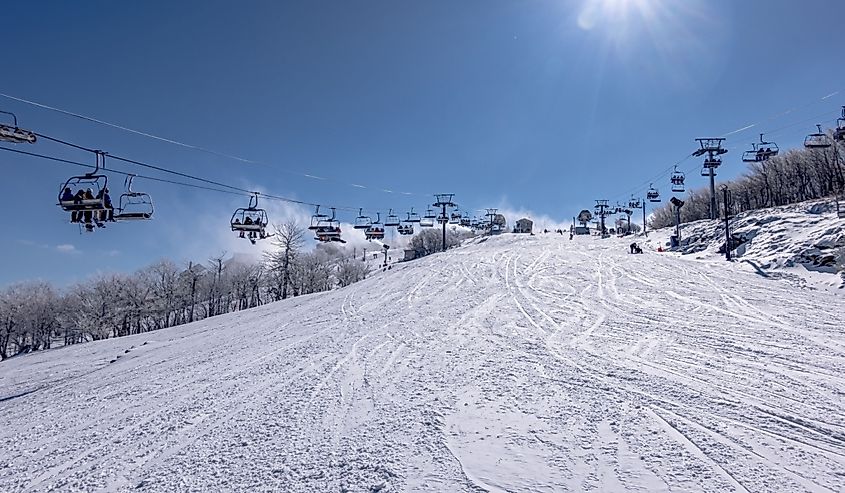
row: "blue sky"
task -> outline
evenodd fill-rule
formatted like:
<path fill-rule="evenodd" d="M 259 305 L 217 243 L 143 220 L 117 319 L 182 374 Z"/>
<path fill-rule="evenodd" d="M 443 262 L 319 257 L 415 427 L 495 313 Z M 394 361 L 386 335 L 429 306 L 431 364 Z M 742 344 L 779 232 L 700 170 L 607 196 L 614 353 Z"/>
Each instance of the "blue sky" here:
<path fill-rule="evenodd" d="M 6 46 L 0 92 L 262 163 L 248 163 L 165 143 L 0 97 L 0 110 L 16 112 L 21 126 L 87 146 L 238 186 L 323 204 L 378 210 L 424 208 L 433 192 L 450 191 L 465 209 L 492 207 L 531 215 L 543 223 L 564 222 L 599 198 L 622 201 L 693 150 L 695 137 L 724 134 L 756 122 L 757 126 L 730 136 L 722 178 L 741 174 L 740 151 L 762 131 L 781 129 L 769 137 L 784 149 L 797 146 L 816 121 L 830 123 L 845 100 L 845 92 L 820 100 L 845 86 L 845 67 L 840 61 L 845 3 L 833 1 L 540 0 L 393 1 L 247 2 L 16 2 L 5 6 L 0 23 Z M 59 185 L 77 169 L 2 151 L 0 161 L 5 177 L 0 186 L 10 223 L 0 245 L 0 284 L 36 277 L 66 284 L 100 271 L 129 271 L 166 256 L 179 262 L 253 250 L 248 242 L 235 240 L 227 226 L 231 211 L 248 199 L 138 180 L 134 186 L 155 196 L 157 220 L 143 224 L 121 224 L 84 236 L 55 205 Z M 18 149 L 91 162 L 94 156 L 43 141 Z M 286 215 L 306 217 L 310 210 L 265 202 L 275 221 Z M 689 185 L 704 186 L 691 159 L 681 169 L 692 169 Z M 654 184 L 668 194 L 668 174 Z M 124 179 L 115 175 L 110 189 L 119 191 Z M 416 195 L 388 193 L 380 189 L 411 192 Z M 302 174 L 332 178 L 317 181 Z"/>

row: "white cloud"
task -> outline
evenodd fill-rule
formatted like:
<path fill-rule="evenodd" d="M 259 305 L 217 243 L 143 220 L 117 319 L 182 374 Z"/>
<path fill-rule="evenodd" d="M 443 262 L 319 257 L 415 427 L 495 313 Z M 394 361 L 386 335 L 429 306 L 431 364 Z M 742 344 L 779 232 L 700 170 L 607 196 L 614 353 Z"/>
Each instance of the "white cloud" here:
<path fill-rule="evenodd" d="M 75 254 L 81 253 L 81 251 L 77 249 L 74 245 L 70 244 L 58 244 L 60 245 L 56 245 L 55 249 L 60 252 L 62 253 Z"/>
<path fill-rule="evenodd" d="M 38 243 L 34 241 L 30 240 L 22 240 L 20 239 L 16 242 L 25 246 L 36 247 L 45 249 L 49 248 L 49 245 L 42 243 Z"/>

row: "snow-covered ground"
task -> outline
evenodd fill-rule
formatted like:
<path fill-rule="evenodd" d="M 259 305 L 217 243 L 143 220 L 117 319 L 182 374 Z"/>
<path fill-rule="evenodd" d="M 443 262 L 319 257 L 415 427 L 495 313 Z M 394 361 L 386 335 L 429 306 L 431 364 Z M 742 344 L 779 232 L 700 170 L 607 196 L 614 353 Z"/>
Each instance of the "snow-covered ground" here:
<path fill-rule="evenodd" d="M 819 288 L 845 290 L 845 218 L 837 217 L 835 203 L 829 200 L 816 200 L 780 207 L 751 211 L 740 214 L 731 220 L 731 234 L 745 237 L 748 241 L 734 252 L 734 257 L 741 267 L 771 276 L 790 278 L 794 282 Z M 701 258 L 714 259 L 725 256 L 718 251 L 725 243 L 724 222 L 703 220 L 682 225 L 681 232 L 683 244 L 679 251 Z M 665 228 L 649 234 L 647 245 L 653 249 L 668 245 L 670 235 L 674 235 L 674 228 Z"/>
<path fill-rule="evenodd" d="M 405 264 L 341 290 L 289 300 L 162 331 L 26 355 L 0 364 L 0 491 L 404 491 L 466 492 L 659 491 L 842 491 L 845 478 L 845 302 L 841 292 L 817 290 L 716 259 L 656 253 L 626 254 L 628 240 L 505 235 Z"/>

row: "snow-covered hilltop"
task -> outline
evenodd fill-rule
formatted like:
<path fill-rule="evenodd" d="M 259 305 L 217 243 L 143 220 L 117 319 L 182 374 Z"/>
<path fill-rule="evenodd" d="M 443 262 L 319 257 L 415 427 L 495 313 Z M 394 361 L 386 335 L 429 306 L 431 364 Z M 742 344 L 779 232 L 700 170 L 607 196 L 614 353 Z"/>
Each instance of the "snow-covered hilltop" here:
<path fill-rule="evenodd" d="M 543 235 L 504 235 L 404 264 L 344 289 L 300 297 L 179 327 L 21 356 L 0 365 L 0 491 L 61 491 L 106 489 L 110 491 L 714 491 L 840 491 L 845 480 L 845 316 L 841 292 L 809 289 L 713 258 L 656 253 L 626 254 L 629 241 Z"/>
<path fill-rule="evenodd" d="M 816 200 L 786 206 L 743 212 L 731 220 L 731 234 L 739 241 L 745 241 L 734 252 L 735 260 L 740 264 L 739 268 L 748 268 L 765 275 L 789 278 L 802 285 L 845 289 L 845 218 L 837 217 L 834 202 Z M 681 225 L 682 245 L 679 251 L 685 254 L 695 254 L 696 258 L 716 259 L 724 256 L 725 232 L 723 220 L 715 221 L 704 220 Z M 660 245 L 668 244 L 669 236 L 674 234 L 674 228 L 664 228 L 650 234 L 649 244 L 654 250 Z"/>

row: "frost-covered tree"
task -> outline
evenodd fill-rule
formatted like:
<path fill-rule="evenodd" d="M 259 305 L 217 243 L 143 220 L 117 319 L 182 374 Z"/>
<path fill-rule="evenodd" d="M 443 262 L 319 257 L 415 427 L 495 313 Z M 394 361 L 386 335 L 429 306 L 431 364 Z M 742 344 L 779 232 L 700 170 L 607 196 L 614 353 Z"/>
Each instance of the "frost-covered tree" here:
<path fill-rule="evenodd" d="M 338 260 L 335 276 L 340 287 L 344 287 L 364 279 L 370 274 L 371 270 L 369 263 L 358 259 L 346 257 Z"/>
<path fill-rule="evenodd" d="M 305 240 L 305 230 L 294 218 L 280 225 L 275 225 L 275 232 L 273 244 L 276 248 L 265 255 L 268 273 L 268 286 L 274 301 L 287 298 L 292 282 L 292 265 Z"/>
<path fill-rule="evenodd" d="M 408 248 L 415 250 L 417 257 L 429 255 L 437 252 L 442 251 L 442 230 L 436 229 L 425 229 L 411 238 Z M 472 233 L 452 228 L 454 229 L 447 229 L 446 242 L 446 248 L 452 248 L 459 245 L 461 241 L 471 236 Z"/>
<path fill-rule="evenodd" d="M 750 163 L 744 176 L 726 183 L 732 192 L 733 202 L 731 213 L 790 204 L 807 200 L 828 197 L 845 192 L 845 143 L 839 142 L 829 148 L 823 149 L 796 149 L 787 151 L 766 161 Z M 709 218 L 709 187 L 691 190 L 684 199 L 685 203 L 681 210 L 681 223 Z M 657 228 L 674 225 L 674 213 L 670 204 L 655 210 L 651 220 L 651 226 Z M 722 202 L 720 197 L 717 203 L 721 214 Z"/>

